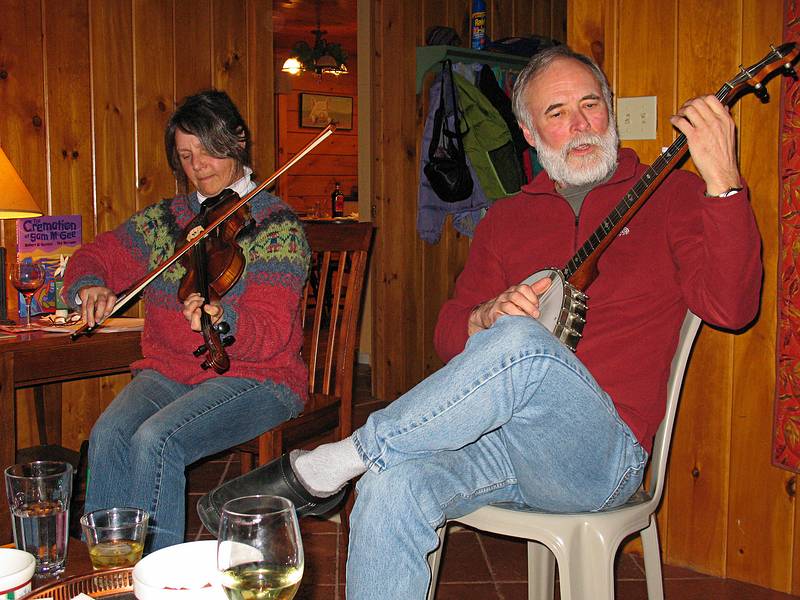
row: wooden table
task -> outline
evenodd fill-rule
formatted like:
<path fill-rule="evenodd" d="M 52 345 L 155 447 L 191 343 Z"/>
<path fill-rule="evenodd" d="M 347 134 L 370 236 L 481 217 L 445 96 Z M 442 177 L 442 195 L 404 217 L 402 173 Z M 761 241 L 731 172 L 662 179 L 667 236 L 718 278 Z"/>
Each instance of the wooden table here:
<path fill-rule="evenodd" d="M 97 333 L 73 342 L 67 334 L 36 332 L 19 334 L 16 338 L 0 339 L 0 467 L 4 468 L 15 463 L 17 450 L 15 392 L 20 388 L 37 386 L 37 399 L 41 399 L 46 408 L 48 443 L 60 444 L 61 417 L 60 406 L 61 397 L 60 383 L 73 380 L 128 372 L 130 364 L 141 357 L 140 332 Z M 1 494 L 0 509 L 0 544 L 12 540 L 11 522 L 5 494 Z"/>
<path fill-rule="evenodd" d="M 131 587 L 131 569 L 117 569 L 109 571 L 93 571 L 85 543 L 75 538 L 70 538 L 68 546 L 67 559 L 65 571 L 59 577 L 34 577 L 32 596 L 39 598 L 73 598 L 81 592 L 90 594 L 92 598 L 106 597 L 121 600 L 135 600 Z M 118 587 L 120 591 L 112 592 Z"/>

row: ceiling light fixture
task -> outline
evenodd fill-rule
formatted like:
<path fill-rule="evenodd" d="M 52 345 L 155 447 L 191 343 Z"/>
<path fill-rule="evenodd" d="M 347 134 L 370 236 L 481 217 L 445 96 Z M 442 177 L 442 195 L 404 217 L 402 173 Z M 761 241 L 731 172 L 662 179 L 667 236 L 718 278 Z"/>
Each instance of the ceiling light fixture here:
<path fill-rule="evenodd" d="M 313 72 L 320 76 L 324 74 L 340 75 L 348 72 L 346 64 L 347 56 L 339 43 L 328 43 L 323 36 L 328 32 L 321 30 L 320 15 L 320 0 L 316 1 L 317 29 L 311 31 L 315 36 L 313 48 L 305 41 L 299 41 L 294 44 L 292 55 L 283 63 L 282 71 L 294 75 L 307 71 Z"/>

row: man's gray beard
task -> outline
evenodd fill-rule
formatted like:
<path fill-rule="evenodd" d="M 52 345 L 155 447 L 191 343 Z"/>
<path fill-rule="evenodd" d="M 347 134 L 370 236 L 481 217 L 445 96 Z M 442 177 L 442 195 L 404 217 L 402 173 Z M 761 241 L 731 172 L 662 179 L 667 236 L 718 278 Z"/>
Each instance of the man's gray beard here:
<path fill-rule="evenodd" d="M 616 166 L 619 140 L 615 124 L 611 121 L 606 132 L 601 135 L 589 133 L 579 134 L 572 140 L 559 149 L 552 148 L 543 142 L 535 128 L 532 132 L 539 161 L 552 180 L 562 186 L 581 186 L 602 181 L 611 173 Z M 571 159 L 576 166 L 570 166 L 567 161 L 569 151 L 583 144 L 593 144 L 599 151 L 587 156 L 576 156 Z"/>

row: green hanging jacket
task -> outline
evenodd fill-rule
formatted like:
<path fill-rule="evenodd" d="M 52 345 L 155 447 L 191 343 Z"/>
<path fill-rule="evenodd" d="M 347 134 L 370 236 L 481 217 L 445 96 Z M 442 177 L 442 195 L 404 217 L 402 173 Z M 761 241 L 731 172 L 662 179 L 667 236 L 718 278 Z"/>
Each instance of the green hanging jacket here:
<path fill-rule="evenodd" d="M 458 91 L 458 103 L 468 130 L 462 137 L 465 150 L 476 173 L 480 186 L 487 197 L 492 200 L 515 194 L 525 182 L 525 177 L 515 153 L 515 149 L 511 135 L 505 122 L 497 110 L 480 90 L 455 72 L 454 77 Z"/>

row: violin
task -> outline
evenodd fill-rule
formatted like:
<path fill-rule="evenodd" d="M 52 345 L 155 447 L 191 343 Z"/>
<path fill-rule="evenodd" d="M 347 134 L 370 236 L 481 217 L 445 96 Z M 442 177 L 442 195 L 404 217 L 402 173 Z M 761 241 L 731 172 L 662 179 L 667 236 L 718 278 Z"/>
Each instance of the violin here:
<path fill-rule="evenodd" d="M 192 353 L 197 357 L 208 355 L 200 365 L 204 370 L 210 368 L 219 374 L 225 373 L 230 367 L 230 360 L 225 348 L 236 342 L 234 336 L 221 337 L 230 332 L 230 326 L 224 321 L 212 325 L 211 317 L 203 309 L 206 304 L 219 301 L 239 280 L 244 271 L 245 259 L 241 248 L 236 241 L 237 237 L 251 222 L 250 209 L 244 205 L 179 260 L 186 270 L 179 287 L 178 298 L 183 303 L 192 293 L 197 292 L 205 299 L 201 308 L 201 330 L 205 341 Z M 220 194 L 205 201 L 198 216 L 185 227 L 182 236 L 188 243 L 200 235 L 210 223 L 241 199 L 236 192 L 225 188 Z"/>
<path fill-rule="evenodd" d="M 107 316 L 101 321 L 92 326 L 85 324 L 70 335 L 73 341 L 85 335 L 91 335 L 105 320 L 127 308 L 150 283 L 214 232 L 243 207 L 257 194 L 273 184 L 277 179 L 298 162 L 312 150 L 336 131 L 336 125 L 331 123 L 303 148 L 274 173 L 246 195 L 237 201 L 220 204 L 220 210 L 211 215 L 211 222 L 206 225 L 194 230 L 192 239 L 187 241 L 170 257 L 161 262 L 156 268 L 126 289 L 117 294 L 117 300 L 114 306 Z M 209 318 L 209 330 L 214 331 Z M 224 347 L 224 341 L 220 338 L 220 347 Z M 225 332 L 217 330 L 217 337 Z M 204 295 L 208 302 L 209 297 Z M 213 363 L 208 365 L 213 368 Z M 211 341 L 215 343 L 213 336 Z M 218 352 L 215 346 L 214 352 Z"/>

